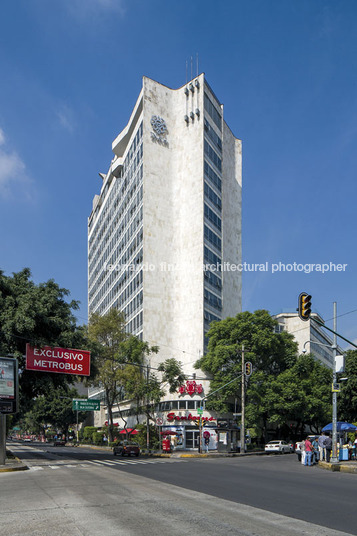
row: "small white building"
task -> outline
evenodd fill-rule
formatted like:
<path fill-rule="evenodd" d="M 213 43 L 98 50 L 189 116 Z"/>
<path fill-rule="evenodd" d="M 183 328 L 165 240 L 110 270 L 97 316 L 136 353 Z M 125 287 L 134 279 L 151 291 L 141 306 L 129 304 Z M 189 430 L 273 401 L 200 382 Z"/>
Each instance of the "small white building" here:
<path fill-rule="evenodd" d="M 298 353 L 311 353 L 314 357 L 322 362 L 326 366 L 333 369 L 334 361 L 334 351 L 332 348 L 333 340 L 322 327 L 312 320 L 303 321 L 299 317 L 298 313 L 281 313 L 273 316 L 278 322 L 279 326 L 278 330 L 287 332 L 293 334 L 295 339 L 298 344 Z M 311 317 L 316 319 L 321 322 L 325 322 L 318 313 L 312 313 Z M 338 346 L 337 353 L 342 354 L 343 350 Z"/>

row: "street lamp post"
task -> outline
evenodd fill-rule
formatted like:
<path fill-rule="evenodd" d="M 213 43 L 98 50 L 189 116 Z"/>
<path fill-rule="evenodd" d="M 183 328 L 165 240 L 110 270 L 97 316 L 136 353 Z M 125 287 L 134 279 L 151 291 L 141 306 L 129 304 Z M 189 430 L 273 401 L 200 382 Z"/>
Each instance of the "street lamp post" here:
<path fill-rule="evenodd" d="M 333 411 L 332 414 L 332 453 L 331 462 L 336 463 L 338 462 L 337 451 L 337 393 L 335 389 L 333 389 L 332 398 Z M 336 383 L 336 366 L 337 344 L 337 337 L 336 333 L 334 333 L 333 340 L 333 351 L 334 356 L 333 371 L 333 387 Z M 337 331 L 337 304 L 338 303 L 334 302 L 334 332 Z"/>
<path fill-rule="evenodd" d="M 337 377 L 336 368 L 337 344 L 337 303 L 333 301 L 333 323 L 334 327 L 333 331 L 333 344 L 331 345 L 321 343 L 314 341 L 306 341 L 303 346 L 303 353 L 305 350 L 305 345 L 311 342 L 315 344 L 332 348 L 333 352 L 333 381 L 332 385 L 335 386 Z M 333 387 L 332 392 L 332 450 L 331 463 L 338 463 L 337 448 L 337 392 Z"/>

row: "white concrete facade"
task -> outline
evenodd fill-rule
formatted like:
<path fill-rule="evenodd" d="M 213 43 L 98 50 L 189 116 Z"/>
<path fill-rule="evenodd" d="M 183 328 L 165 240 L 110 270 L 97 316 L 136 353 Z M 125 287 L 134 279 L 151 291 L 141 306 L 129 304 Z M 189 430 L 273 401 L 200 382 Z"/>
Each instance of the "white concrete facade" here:
<path fill-rule="evenodd" d="M 161 347 L 159 353 L 151 357 L 150 366 L 154 367 L 167 358 L 175 358 L 182 362 L 185 374 L 190 378 L 195 373 L 202 378 L 203 393 L 188 397 L 198 407 L 210 384 L 193 365 L 205 350 L 205 334 L 211 321 L 233 316 L 241 311 L 241 272 L 232 270 L 242 261 L 241 235 L 242 147 L 224 121 L 222 106 L 201 74 L 175 91 L 144 76 L 142 90 L 127 125 L 111 145 L 115 156 L 106 174 L 101 174 L 103 182 L 100 194 L 95 196 L 89 222 L 88 241 L 89 311 L 103 314 L 114 306 L 125 312 L 128 332 L 135 334 L 151 344 Z M 182 400 L 182 395 L 167 395 L 166 400 Z M 123 271 L 123 261 L 136 269 Z M 227 270 L 219 269 L 225 262 Z M 202 269 L 209 264 L 211 269 Z"/>

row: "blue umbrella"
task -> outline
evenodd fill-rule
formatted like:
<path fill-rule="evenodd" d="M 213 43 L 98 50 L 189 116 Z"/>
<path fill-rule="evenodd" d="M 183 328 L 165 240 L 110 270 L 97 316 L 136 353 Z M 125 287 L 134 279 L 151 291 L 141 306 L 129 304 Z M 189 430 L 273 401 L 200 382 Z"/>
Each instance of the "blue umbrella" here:
<path fill-rule="evenodd" d="M 357 427 L 354 425 L 346 422 L 338 421 L 337 422 L 337 426 L 336 428 L 338 432 L 355 432 L 357 431 Z M 322 430 L 322 432 L 328 432 L 332 431 L 332 423 L 327 424 Z"/>

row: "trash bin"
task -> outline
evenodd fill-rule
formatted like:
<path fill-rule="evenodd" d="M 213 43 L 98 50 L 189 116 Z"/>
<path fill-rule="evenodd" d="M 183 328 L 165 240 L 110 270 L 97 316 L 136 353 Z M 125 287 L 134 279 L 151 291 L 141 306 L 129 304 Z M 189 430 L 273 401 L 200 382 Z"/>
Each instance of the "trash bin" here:
<path fill-rule="evenodd" d="M 348 460 L 348 449 L 346 448 L 340 448 L 339 451 L 339 460 L 341 461 Z"/>

